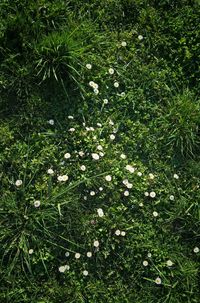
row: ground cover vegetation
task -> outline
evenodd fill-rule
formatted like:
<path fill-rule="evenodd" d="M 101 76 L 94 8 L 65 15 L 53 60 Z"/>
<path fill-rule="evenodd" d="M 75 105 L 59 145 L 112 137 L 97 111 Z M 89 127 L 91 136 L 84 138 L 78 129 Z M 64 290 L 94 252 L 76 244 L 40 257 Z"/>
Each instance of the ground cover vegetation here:
<path fill-rule="evenodd" d="M 199 98 L 200 34 L 200 1 L 179 0 L 104 0 L 40 1 L 2 0 L 0 4 L 0 115 L 1 119 L 0 132 L 0 302 L 31 303 L 83 302 L 136 303 L 199 303 L 200 215 L 199 203 L 200 151 L 200 103 Z"/>

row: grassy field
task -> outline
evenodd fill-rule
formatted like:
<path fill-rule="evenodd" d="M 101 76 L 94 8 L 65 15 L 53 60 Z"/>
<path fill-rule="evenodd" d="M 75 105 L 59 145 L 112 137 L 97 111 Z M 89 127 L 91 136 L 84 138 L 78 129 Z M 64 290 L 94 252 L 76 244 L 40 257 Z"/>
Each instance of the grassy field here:
<path fill-rule="evenodd" d="M 200 81 L 200 45 L 199 41 L 200 25 L 200 1 L 179 0 L 109 0 L 73 1 L 49 0 L 35 1 L 3 0 L 0 4 L 0 193 L 0 303 L 198 303 L 200 296 L 199 290 L 200 232 L 200 129 Z"/>

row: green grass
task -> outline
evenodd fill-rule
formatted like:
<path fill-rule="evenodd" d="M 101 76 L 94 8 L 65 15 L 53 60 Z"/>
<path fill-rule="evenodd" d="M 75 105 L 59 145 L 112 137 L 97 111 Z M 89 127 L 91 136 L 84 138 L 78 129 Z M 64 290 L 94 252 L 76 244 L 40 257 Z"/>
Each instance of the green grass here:
<path fill-rule="evenodd" d="M 94 303 L 99 302 L 136 303 L 198 303 L 199 297 L 200 216 L 199 207 L 199 123 L 200 119 L 198 85 L 194 77 L 199 77 L 195 62 L 192 71 L 190 64 L 196 55 L 197 43 L 195 36 L 198 5 L 184 0 L 184 6 L 168 1 L 138 1 L 103 1 L 98 10 L 96 0 L 89 3 L 70 1 L 68 6 L 64 7 L 62 1 L 56 1 L 54 5 L 47 1 L 41 4 L 41 9 L 48 10 L 43 17 L 39 18 L 41 12 L 32 1 L 23 11 L 18 1 L 14 3 L 19 11 L 16 19 L 4 14 L 1 23 L 2 33 L 0 37 L 8 51 L 0 49 L 1 62 L 0 145 L 0 303 L 55 303 L 59 302 Z M 18 25 L 17 32 L 26 43 L 17 46 L 15 40 L 7 38 L 14 23 Z M 3 1 L 4 12 L 10 12 L 10 1 Z M 34 14 L 38 15 L 37 24 L 30 25 Z M 180 25 L 188 19 L 187 30 Z M 28 22 L 22 32 L 19 31 L 24 21 Z M 176 40 L 181 34 L 185 37 L 183 41 Z M 178 53 L 178 64 L 174 62 Z M 130 12 L 134 6 L 135 14 Z"/>

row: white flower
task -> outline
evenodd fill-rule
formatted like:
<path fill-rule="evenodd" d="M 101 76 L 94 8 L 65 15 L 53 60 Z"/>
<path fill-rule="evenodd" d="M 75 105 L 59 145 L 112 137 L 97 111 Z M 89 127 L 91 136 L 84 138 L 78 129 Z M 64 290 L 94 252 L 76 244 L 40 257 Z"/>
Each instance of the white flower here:
<path fill-rule="evenodd" d="M 95 247 L 99 247 L 99 241 L 97 240 L 95 240 L 93 244 L 94 246 Z"/>
<path fill-rule="evenodd" d="M 169 199 L 172 201 L 174 200 L 174 195 L 170 195 Z"/>
<path fill-rule="evenodd" d="M 98 87 L 99 87 L 97 83 L 94 83 L 93 86 L 94 89 L 98 89 Z"/>
<path fill-rule="evenodd" d="M 126 47 L 127 45 L 128 44 L 124 41 L 122 41 L 121 46 Z"/>
<path fill-rule="evenodd" d="M 99 191 L 103 191 L 103 187 L 99 187 Z"/>
<path fill-rule="evenodd" d="M 53 175 L 54 173 L 53 169 L 48 169 L 47 172 L 48 174 Z"/>
<path fill-rule="evenodd" d="M 68 180 L 69 178 L 67 175 L 63 175 L 62 177 L 62 181 L 64 181 L 64 182 Z"/>
<path fill-rule="evenodd" d="M 121 233 L 121 231 L 120 230 L 116 230 L 115 233 L 115 235 L 119 236 Z"/>
<path fill-rule="evenodd" d="M 111 140 L 114 140 L 115 139 L 115 135 L 113 134 L 111 134 L 110 137 Z"/>
<path fill-rule="evenodd" d="M 87 270 L 84 270 L 83 273 L 84 276 L 88 276 L 88 274 L 89 274 Z"/>
<path fill-rule="evenodd" d="M 114 74 L 114 69 L 113 68 L 109 68 L 109 74 L 112 74 L 110 75 Z"/>
<path fill-rule="evenodd" d="M 105 155 L 103 154 L 105 153 L 101 152 L 98 154 L 102 157 Z"/>
<path fill-rule="evenodd" d="M 67 131 L 74 132 L 75 130 L 75 128 L 71 128 Z"/>
<path fill-rule="evenodd" d="M 33 249 L 29 249 L 28 253 L 31 254 L 33 254 L 34 250 Z"/>
<path fill-rule="evenodd" d="M 106 177 L 105 175 L 105 180 L 109 182 L 113 179 L 112 178 L 111 175 L 107 175 Z"/>
<path fill-rule="evenodd" d="M 158 285 L 160 285 L 162 282 L 160 277 L 158 277 L 155 279 L 155 283 Z"/>
<path fill-rule="evenodd" d="M 119 83 L 117 82 L 118 81 L 114 82 L 114 87 L 117 88 L 119 87 Z"/>
<path fill-rule="evenodd" d="M 120 96 L 121 94 L 121 97 L 125 97 L 125 92 L 121 92 Z"/>
<path fill-rule="evenodd" d="M 59 181 L 63 181 L 63 177 L 61 175 L 57 177 L 58 182 Z"/>
<path fill-rule="evenodd" d="M 92 65 L 90 64 L 86 64 L 86 68 L 90 70 L 92 67 Z"/>
<path fill-rule="evenodd" d="M 179 176 L 176 174 L 173 175 L 174 179 L 179 179 Z"/>
<path fill-rule="evenodd" d="M 85 196 L 82 198 L 86 201 L 87 200 L 87 196 Z"/>
<path fill-rule="evenodd" d="M 143 173 L 139 172 L 137 174 L 139 177 L 143 175 L 141 174 Z"/>
<path fill-rule="evenodd" d="M 92 153 L 91 155 L 94 160 L 99 160 L 100 157 L 99 156 L 97 153 Z"/>
<path fill-rule="evenodd" d="M 133 184 L 128 182 L 126 185 L 127 188 L 130 189 L 133 187 Z"/>
<path fill-rule="evenodd" d="M 129 191 L 128 190 L 124 192 L 124 196 L 129 196 Z"/>
<path fill-rule="evenodd" d="M 126 232 L 125 231 L 121 231 L 121 236 L 125 236 L 126 234 Z"/>
<path fill-rule="evenodd" d="M 17 180 L 15 183 L 15 184 L 17 187 L 21 186 L 23 182 L 21 181 L 23 180 Z"/>
<path fill-rule="evenodd" d="M 84 156 L 84 152 L 82 151 L 81 151 L 78 153 L 80 157 L 83 157 Z"/>
<path fill-rule="evenodd" d="M 95 195 L 95 191 L 90 191 L 90 195 L 93 196 Z"/>
<path fill-rule="evenodd" d="M 41 201 L 37 200 L 34 202 L 34 205 L 37 209 L 39 207 L 41 203 L 39 202 Z"/>
<path fill-rule="evenodd" d="M 146 266 L 144 267 L 148 266 L 148 261 L 144 260 L 143 262 L 143 266 Z"/>
<path fill-rule="evenodd" d="M 94 88 L 94 92 L 97 96 L 99 94 L 99 90 L 96 88 Z"/>
<path fill-rule="evenodd" d="M 54 121 L 55 120 L 51 119 L 47 122 L 51 125 L 54 125 Z"/>
<path fill-rule="evenodd" d="M 98 128 L 99 127 L 102 127 L 102 124 L 101 123 L 97 123 Z M 105 99 L 104 98 L 104 100 L 105 100 Z M 106 98 L 106 100 L 107 100 L 107 99 Z"/>
<path fill-rule="evenodd" d="M 120 157 L 122 159 L 126 159 L 126 155 L 125 154 L 121 154 Z"/>
<path fill-rule="evenodd" d="M 68 265 L 63 265 L 65 266 L 60 266 L 59 268 L 59 272 L 64 273 L 65 271 L 70 269 L 70 266 Z"/>
<path fill-rule="evenodd" d="M 108 99 L 103 99 L 103 103 L 106 104 L 108 104 Z"/>
<path fill-rule="evenodd" d="M 92 81 L 91 82 L 90 80 L 89 85 L 94 88 L 95 83 Z"/>
<path fill-rule="evenodd" d="M 87 254 L 86 254 L 88 258 L 91 258 L 92 256 L 92 252 L 87 252 Z"/>
<path fill-rule="evenodd" d="M 99 217 L 103 217 L 104 215 L 104 213 L 102 209 L 100 208 L 96 210 L 98 211 L 97 212 Z"/>
<path fill-rule="evenodd" d="M 78 259 L 81 257 L 80 253 L 75 253 L 75 258 Z"/>
<path fill-rule="evenodd" d="M 130 165 L 126 165 L 125 169 L 126 167 L 126 171 L 127 170 L 132 173 L 134 173 L 135 169 L 135 168 Z"/>
<path fill-rule="evenodd" d="M 157 217 L 158 216 L 158 212 L 154 211 L 153 214 L 154 217 Z"/>
<path fill-rule="evenodd" d="M 149 177 L 150 179 L 154 179 L 154 175 L 151 173 L 149 173 Z"/>
<path fill-rule="evenodd" d="M 139 202 L 139 206 L 142 207 L 145 205 L 141 202 L 140 204 Z"/>
<path fill-rule="evenodd" d="M 155 198 L 156 197 L 156 193 L 154 192 L 150 192 L 150 194 L 149 194 L 151 198 Z"/>
<path fill-rule="evenodd" d="M 199 253 L 200 250 L 199 247 L 196 247 L 193 249 L 194 253 Z"/>
<path fill-rule="evenodd" d="M 122 182 L 126 187 L 128 185 L 126 184 L 130 184 L 129 183 L 128 179 L 124 179 Z"/>
<path fill-rule="evenodd" d="M 143 194 L 147 197 L 150 195 L 148 194 L 150 193 L 146 192 Z"/>
<path fill-rule="evenodd" d="M 103 147 L 100 145 L 98 145 L 97 148 L 99 150 L 103 150 Z"/>
<path fill-rule="evenodd" d="M 73 116 L 69 115 L 68 118 L 69 119 L 73 120 L 75 118 Z"/>
<path fill-rule="evenodd" d="M 152 256 L 152 254 L 150 252 L 147 254 L 148 258 L 151 258 Z"/>
<path fill-rule="evenodd" d="M 168 264 L 166 265 L 170 267 L 174 264 L 173 263 L 171 260 L 167 260 L 166 264 Z"/>
<path fill-rule="evenodd" d="M 143 36 L 141 35 L 139 35 L 138 38 L 139 40 L 143 40 Z"/>
<path fill-rule="evenodd" d="M 84 171 L 86 170 L 86 166 L 85 165 L 81 165 L 80 168 L 83 172 Z"/>
<path fill-rule="evenodd" d="M 69 257 L 70 253 L 68 252 L 66 252 L 65 255 L 67 257 Z"/>
<path fill-rule="evenodd" d="M 69 153 L 65 153 L 64 157 L 65 159 L 69 159 L 71 156 L 71 154 Z"/>

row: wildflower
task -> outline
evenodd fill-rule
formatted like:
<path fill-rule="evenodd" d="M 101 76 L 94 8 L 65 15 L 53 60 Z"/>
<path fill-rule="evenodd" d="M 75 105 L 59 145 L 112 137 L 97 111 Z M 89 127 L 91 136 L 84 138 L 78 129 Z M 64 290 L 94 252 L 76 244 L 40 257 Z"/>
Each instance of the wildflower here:
<path fill-rule="evenodd" d="M 125 154 L 121 154 L 120 157 L 122 159 L 126 159 L 126 155 Z"/>
<path fill-rule="evenodd" d="M 150 194 L 149 194 L 151 198 L 155 198 L 156 197 L 156 193 L 154 192 L 150 192 Z"/>
<path fill-rule="evenodd" d="M 75 128 L 71 128 L 67 131 L 74 132 L 75 130 Z"/>
<path fill-rule="evenodd" d="M 34 207 L 38 208 L 40 205 L 41 204 L 39 200 L 36 200 L 34 203 Z"/>
<path fill-rule="evenodd" d="M 124 41 L 122 41 L 121 46 L 126 47 L 127 45 L 128 44 Z"/>
<path fill-rule="evenodd" d="M 62 177 L 62 181 L 67 181 L 69 177 L 67 175 L 63 175 Z"/>
<path fill-rule="evenodd" d="M 148 266 L 148 261 L 144 260 L 143 262 L 143 266 L 146 266 L 144 267 Z"/>
<path fill-rule="evenodd" d="M 113 178 L 109 175 L 108 174 L 105 178 L 106 181 L 110 182 L 112 179 Z"/>
<path fill-rule="evenodd" d="M 200 250 L 199 247 L 196 247 L 193 249 L 194 253 L 199 253 Z"/>
<path fill-rule="evenodd" d="M 89 84 L 91 87 L 94 87 L 95 83 L 92 81 L 90 81 Z"/>
<path fill-rule="evenodd" d="M 150 179 L 154 179 L 154 175 L 151 173 L 149 173 L 149 177 Z"/>
<path fill-rule="evenodd" d="M 88 258 L 91 258 L 92 256 L 92 252 L 87 252 L 87 254 L 86 254 Z"/>
<path fill-rule="evenodd" d="M 97 153 L 93 153 L 91 154 L 93 159 L 96 160 L 98 160 L 100 158 L 98 154 Z"/>
<path fill-rule="evenodd" d="M 99 241 L 97 240 L 95 240 L 93 244 L 94 246 L 95 247 L 99 247 Z"/>
<path fill-rule="evenodd" d="M 99 187 L 99 191 L 103 191 L 103 187 Z"/>
<path fill-rule="evenodd" d="M 171 267 L 173 264 L 174 263 L 170 260 L 166 260 L 168 261 L 166 263 L 168 267 Z"/>
<path fill-rule="evenodd" d="M 126 234 L 126 232 L 125 231 L 121 231 L 121 236 L 125 236 Z"/>
<path fill-rule="evenodd" d="M 121 231 L 120 230 L 116 230 L 115 233 L 115 235 L 119 236 L 121 233 Z"/>
<path fill-rule="evenodd" d="M 96 88 L 94 88 L 94 92 L 97 96 L 99 94 L 99 90 Z"/>
<path fill-rule="evenodd" d="M 172 201 L 174 200 L 174 195 L 170 195 L 169 199 Z"/>
<path fill-rule="evenodd" d="M 70 253 L 68 252 L 66 252 L 65 255 L 67 257 L 69 257 Z"/>
<path fill-rule="evenodd" d="M 78 153 L 80 157 L 83 157 L 84 156 L 84 152 L 82 151 L 81 151 Z"/>
<path fill-rule="evenodd" d="M 114 87 L 117 88 L 119 87 L 119 83 L 117 82 L 118 81 L 114 82 Z"/>
<path fill-rule="evenodd" d="M 148 194 L 150 193 L 146 192 L 143 194 L 147 197 L 150 195 Z"/>
<path fill-rule="evenodd" d="M 112 74 L 110 75 L 114 74 L 114 69 L 113 68 L 109 68 L 109 74 Z"/>
<path fill-rule="evenodd" d="M 104 215 L 104 213 L 102 209 L 100 208 L 96 210 L 98 211 L 97 212 L 99 217 L 103 217 Z"/>
<path fill-rule="evenodd" d="M 51 119 L 47 122 L 51 125 L 54 125 L 54 121 L 55 120 Z"/>
<path fill-rule="evenodd" d="M 141 202 L 140 204 L 139 202 L 139 206 L 142 207 L 145 205 Z"/>
<path fill-rule="evenodd" d="M 71 154 L 69 153 L 65 153 L 64 157 L 65 159 L 69 159 L 71 156 Z"/>
<path fill-rule="evenodd" d="M 48 174 L 53 175 L 54 173 L 53 169 L 48 169 L 47 172 Z"/>
<path fill-rule="evenodd" d="M 158 277 L 155 279 L 155 283 L 158 285 L 160 285 L 162 282 L 160 277 Z"/>
<path fill-rule="evenodd" d="M 139 172 L 137 174 L 139 177 L 143 175 L 141 174 L 143 173 Z"/>
<path fill-rule="evenodd" d="M 128 190 L 124 192 L 124 196 L 129 196 L 129 191 Z"/>
<path fill-rule="evenodd" d="M 152 256 L 152 254 L 150 252 L 147 254 L 148 258 L 151 258 Z"/>
<path fill-rule="evenodd" d="M 110 137 L 111 140 L 114 140 L 115 139 L 115 135 L 113 134 L 111 134 Z"/>
<path fill-rule="evenodd" d="M 128 179 L 124 179 L 122 182 L 126 187 L 129 182 Z"/>
<path fill-rule="evenodd" d="M 17 187 L 21 186 L 23 182 L 21 181 L 23 180 L 17 180 L 15 183 L 15 184 Z"/>
<path fill-rule="evenodd" d="M 91 70 L 92 66 L 91 64 L 86 64 L 86 68 L 90 70 Z"/>
<path fill-rule="evenodd" d="M 102 124 L 101 123 L 97 123 L 98 128 L 99 127 L 102 127 Z M 104 100 L 105 100 L 105 99 L 104 98 Z M 106 100 L 107 100 L 107 99 L 106 98 Z"/>
<path fill-rule="evenodd" d="M 93 86 L 94 89 L 98 89 L 98 87 L 99 87 L 97 83 L 94 83 Z"/>
<path fill-rule="evenodd" d="M 94 191 L 90 191 L 90 195 L 93 196 L 95 195 L 95 192 Z"/>
<path fill-rule="evenodd" d="M 80 168 L 83 172 L 84 171 L 86 170 L 86 166 L 85 165 L 81 165 Z"/>
<path fill-rule="evenodd" d="M 70 269 L 70 266 L 68 265 L 63 265 L 65 266 L 60 266 L 59 268 L 59 272 L 64 273 L 65 271 Z"/>
<path fill-rule="evenodd" d="M 75 258 L 78 259 L 81 257 L 80 253 L 75 253 Z"/>
<path fill-rule="evenodd" d="M 103 150 L 103 147 L 100 145 L 98 145 L 97 148 L 99 150 Z"/>
<path fill-rule="evenodd" d="M 34 250 L 33 249 L 29 249 L 28 253 L 31 255 L 32 253 L 33 255 Z"/>
<path fill-rule="evenodd" d="M 73 116 L 69 115 L 68 118 L 69 119 L 73 120 L 75 118 Z"/>
<path fill-rule="evenodd" d="M 103 99 L 103 103 L 106 104 L 108 104 L 108 99 Z"/>
<path fill-rule="evenodd" d="M 158 216 L 158 212 L 154 211 L 153 214 L 154 217 L 157 217 Z"/>
<path fill-rule="evenodd" d="M 126 186 L 129 190 L 130 189 L 133 187 L 133 184 L 128 182 Z"/>
<path fill-rule="evenodd" d="M 130 165 L 126 165 L 125 169 L 126 167 L 126 171 L 127 169 L 130 173 L 134 173 L 135 169 L 135 168 Z"/>
<path fill-rule="evenodd" d="M 58 176 L 57 179 L 59 181 L 63 181 L 63 180 L 62 176 Z"/>
<path fill-rule="evenodd" d="M 179 176 L 176 174 L 173 175 L 174 179 L 179 179 Z"/>
<path fill-rule="evenodd" d="M 120 96 L 121 94 L 121 97 L 125 97 L 125 92 L 121 92 Z"/>
<path fill-rule="evenodd" d="M 87 270 L 84 270 L 83 273 L 84 276 L 88 276 L 88 274 L 89 274 Z"/>
<path fill-rule="evenodd" d="M 141 35 L 139 35 L 138 38 L 140 41 L 143 40 L 143 36 Z"/>
<path fill-rule="evenodd" d="M 87 200 L 87 196 L 85 196 L 82 198 L 86 201 Z"/>

